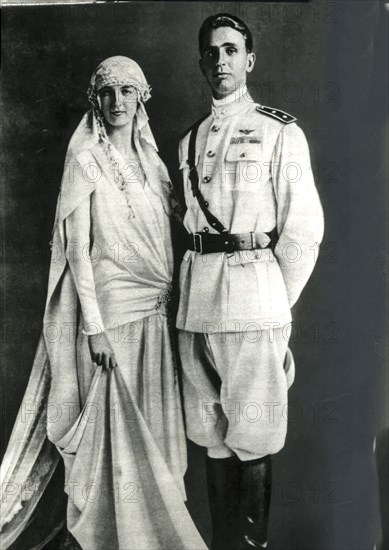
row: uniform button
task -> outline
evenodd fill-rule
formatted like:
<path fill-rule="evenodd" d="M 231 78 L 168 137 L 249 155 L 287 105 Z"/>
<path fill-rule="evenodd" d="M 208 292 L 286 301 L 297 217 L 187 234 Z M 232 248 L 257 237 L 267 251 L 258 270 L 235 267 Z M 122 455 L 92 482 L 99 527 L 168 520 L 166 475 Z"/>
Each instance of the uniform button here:
<path fill-rule="evenodd" d="M 273 112 L 271 113 L 276 114 L 276 111 L 274 110 L 271 111 Z"/>
<path fill-rule="evenodd" d="M 229 241 L 225 241 L 225 243 L 223 244 L 228 245 L 229 243 Z"/>
<path fill-rule="evenodd" d="M 208 201 L 205 201 L 204 203 L 205 207 L 208 207 L 209 205 Z"/>
<path fill-rule="evenodd" d="M 215 153 L 212 151 L 208 151 L 207 154 L 208 157 L 211 158 L 215 156 Z"/>
<path fill-rule="evenodd" d="M 244 152 L 240 154 L 240 157 L 243 158 L 246 156 L 246 153 Z"/>
<path fill-rule="evenodd" d="M 211 181 L 211 177 L 207 176 L 206 175 L 203 179 L 204 184 L 205 183 L 209 183 Z"/>
<path fill-rule="evenodd" d="M 211 130 L 214 132 L 218 132 L 220 129 L 220 127 L 216 125 L 212 126 Z"/>
<path fill-rule="evenodd" d="M 283 119 L 287 119 L 287 116 L 285 115 L 283 115 Z"/>
<path fill-rule="evenodd" d="M 216 222 L 214 222 L 211 224 L 214 228 L 216 226 Z"/>
<path fill-rule="evenodd" d="M 208 233 L 209 232 L 209 228 L 208 227 L 204 227 L 203 230 L 203 232 Z"/>

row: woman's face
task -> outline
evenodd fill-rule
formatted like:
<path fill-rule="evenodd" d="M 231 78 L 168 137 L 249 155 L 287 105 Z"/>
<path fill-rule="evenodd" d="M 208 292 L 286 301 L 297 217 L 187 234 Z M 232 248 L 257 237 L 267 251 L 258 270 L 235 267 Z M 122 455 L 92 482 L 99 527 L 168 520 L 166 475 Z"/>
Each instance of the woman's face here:
<path fill-rule="evenodd" d="M 132 85 L 110 85 L 102 88 L 98 93 L 100 100 L 101 110 L 105 119 L 111 126 L 118 127 L 124 126 L 133 121 L 137 108 L 137 91 Z"/>

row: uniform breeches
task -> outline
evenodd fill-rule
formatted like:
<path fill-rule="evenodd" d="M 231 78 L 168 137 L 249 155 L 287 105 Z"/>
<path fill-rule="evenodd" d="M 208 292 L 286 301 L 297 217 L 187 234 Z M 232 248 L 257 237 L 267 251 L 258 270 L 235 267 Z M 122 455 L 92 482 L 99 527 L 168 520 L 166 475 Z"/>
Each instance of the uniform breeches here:
<path fill-rule="evenodd" d="M 287 391 L 294 379 L 294 363 L 285 334 L 280 328 L 273 331 L 224 333 L 197 333 L 179 330 L 179 346 L 183 369 L 184 402 L 188 437 L 197 444 L 207 447 L 209 456 L 214 458 L 231 456 L 234 452 L 242 460 L 250 460 L 278 452 L 283 447 L 287 429 Z"/>

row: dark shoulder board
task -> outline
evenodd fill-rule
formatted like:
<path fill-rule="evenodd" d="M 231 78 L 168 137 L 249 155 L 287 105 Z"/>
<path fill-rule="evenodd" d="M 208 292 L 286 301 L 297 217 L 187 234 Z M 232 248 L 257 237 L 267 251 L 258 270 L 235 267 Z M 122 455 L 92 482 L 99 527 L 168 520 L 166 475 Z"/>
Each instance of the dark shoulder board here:
<path fill-rule="evenodd" d="M 206 115 L 204 115 L 197 121 L 193 124 L 184 132 L 180 135 L 179 139 L 182 140 L 187 135 L 196 127 L 198 128 L 203 121 L 210 115 L 209 111 Z"/>
<path fill-rule="evenodd" d="M 297 119 L 291 115 L 281 110 L 266 106 L 257 105 L 256 108 L 257 111 L 274 118 L 286 124 L 288 124 L 296 121 Z"/>

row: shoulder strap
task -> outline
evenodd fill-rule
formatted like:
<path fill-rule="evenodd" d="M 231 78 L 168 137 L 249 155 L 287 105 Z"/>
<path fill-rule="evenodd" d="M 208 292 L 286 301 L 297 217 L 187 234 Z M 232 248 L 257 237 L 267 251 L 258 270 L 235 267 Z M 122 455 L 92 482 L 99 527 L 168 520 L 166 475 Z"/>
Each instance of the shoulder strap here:
<path fill-rule="evenodd" d="M 288 124 L 296 121 L 297 119 L 293 116 L 279 109 L 275 109 L 271 107 L 261 105 L 257 105 L 256 110 L 261 113 L 269 116 L 276 119 L 285 124 Z"/>
<path fill-rule="evenodd" d="M 192 128 L 189 140 L 188 151 L 189 177 L 191 184 L 192 195 L 197 199 L 199 206 L 203 213 L 209 225 L 215 229 L 220 233 L 224 233 L 229 231 L 224 226 L 208 209 L 208 205 L 199 189 L 199 180 L 197 170 L 195 165 L 196 149 L 196 141 L 198 130 L 201 124 L 208 116 L 207 114 L 206 116 L 197 121 Z"/>

